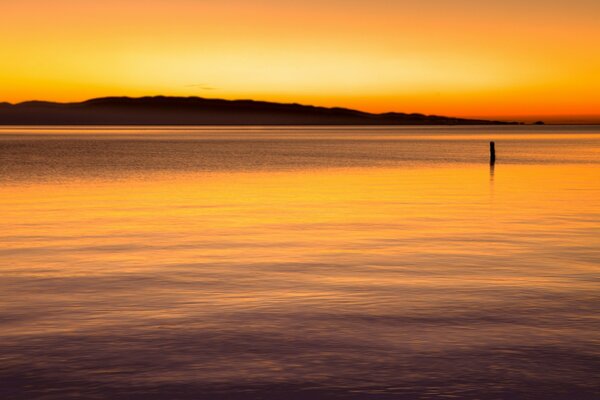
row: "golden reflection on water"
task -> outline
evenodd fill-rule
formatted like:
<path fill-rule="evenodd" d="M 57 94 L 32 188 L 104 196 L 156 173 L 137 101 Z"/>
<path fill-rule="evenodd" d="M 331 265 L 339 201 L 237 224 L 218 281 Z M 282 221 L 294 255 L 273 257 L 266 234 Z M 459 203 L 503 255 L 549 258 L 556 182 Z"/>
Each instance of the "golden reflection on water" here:
<path fill-rule="evenodd" d="M 460 394 L 462 390 L 493 390 L 527 393 L 527 378 L 572 389 L 576 393 L 592 394 L 594 369 L 588 358 L 597 360 L 598 326 L 597 312 L 600 251 L 600 167 L 596 164 L 498 164 L 493 168 L 486 164 L 425 165 L 414 167 L 371 167 L 228 171 L 161 171 L 121 175 L 116 179 L 79 177 L 58 183 L 32 180 L 0 186 L 2 340 L 5 346 L 4 373 L 29 368 L 34 358 L 41 377 L 68 378 L 86 385 L 132 385 L 144 392 L 148 381 L 195 384 L 296 383 L 353 390 L 372 386 L 393 394 L 402 388 L 441 385 L 443 393 Z M 79 371 L 52 375 L 58 358 L 70 361 Z M 115 370 L 108 383 L 94 375 L 104 368 Z M 560 359 L 560 365 L 550 365 L 550 359 Z"/>
<path fill-rule="evenodd" d="M 599 184 L 589 179 L 599 172 L 597 166 L 501 166 L 492 187 L 486 167 L 470 167 L 402 169 L 348 169 L 312 171 L 156 175 L 153 179 L 128 179 L 111 182 L 75 182 L 63 185 L 39 184 L 2 188 L 0 217 L 5 225 L 5 275 L 49 277 L 135 273 L 160 270 L 164 275 L 181 269 L 192 270 L 200 262 L 203 274 L 214 268 L 231 279 L 258 264 L 276 271 L 278 265 L 307 265 L 306 270 L 288 272 L 284 279 L 296 279 L 299 285 L 276 293 L 268 289 L 273 277 L 261 283 L 257 275 L 253 295 L 242 296 L 243 301 L 292 297 L 303 292 L 303 280 L 322 288 L 354 281 L 372 285 L 470 285 L 477 284 L 542 285 L 576 283 L 563 280 L 564 264 L 544 262 L 542 248 L 555 252 L 572 244 L 589 248 L 590 255 L 597 255 L 596 245 L 600 243 L 590 223 L 600 211 Z M 569 276 L 596 270 L 596 263 L 574 262 L 568 264 Z M 510 266 L 496 261 L 514 255 Z M 327 264 L 343 265 L 337 272 L 328 268 Z M 318 263 L 315 272 L 309 266 Z M 235 263 L 228 271 L 227 262 Z M 320 295 L 309 291 L 306 296 Z"/>

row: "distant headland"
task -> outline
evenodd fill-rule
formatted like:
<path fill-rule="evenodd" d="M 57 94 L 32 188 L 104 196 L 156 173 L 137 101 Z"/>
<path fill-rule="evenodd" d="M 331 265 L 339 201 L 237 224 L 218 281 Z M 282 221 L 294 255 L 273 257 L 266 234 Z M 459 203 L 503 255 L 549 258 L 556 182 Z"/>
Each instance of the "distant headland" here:
<path fill-rule="evenodd" d="M 120 97 L 112 97 L 98 98 L 76 103 L 61 103 L 42 101 L 29 101 L 16 104 L 0 103 L 0 125 L 493 125 L 516 124 L 508 122 L 474 119 L 466 119 L 422 114 L 390 113 L 375 114 L 344 108 L 332 108 L 248 100 L 233 100 L 211 99 L 196 97 L 176 97 L 157 96 L 140 98 Z"/>

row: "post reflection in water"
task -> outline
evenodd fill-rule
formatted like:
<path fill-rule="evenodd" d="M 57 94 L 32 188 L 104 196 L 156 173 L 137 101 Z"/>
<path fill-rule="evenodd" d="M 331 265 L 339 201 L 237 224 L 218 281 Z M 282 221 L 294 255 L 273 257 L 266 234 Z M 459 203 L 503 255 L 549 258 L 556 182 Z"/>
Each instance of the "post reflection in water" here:
<path fill-rule="evenodd" d="M 119 398 L 136 399 L 325 398 L 329 399 L 502 398 L 591 399 L 598 395 L 600 325 L 598 319 L 600 247 L 600 132 L 586 128 L 569 132 L 528 133 L 525 126 L 503 130 L 501 175 L 486 161 L 488 137 L 471 128 L 369 129 L 281 128 L 270 130 L 187 130 L 80 132 L 60 131 L 0 132 L 1 181 L 0 192 L 0 395 L 13 399 Z"/>

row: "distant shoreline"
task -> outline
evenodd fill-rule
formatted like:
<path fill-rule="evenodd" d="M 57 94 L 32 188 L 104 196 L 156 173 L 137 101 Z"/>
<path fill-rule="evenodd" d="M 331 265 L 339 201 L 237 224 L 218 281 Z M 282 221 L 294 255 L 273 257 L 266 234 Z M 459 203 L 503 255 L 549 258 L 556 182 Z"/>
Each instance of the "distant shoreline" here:
<path fill-rule="evenodd" d="M 295 104 L 266 102 L 250 100 L 234 100 L 208 99 L 197 97 L 173 97 L 157 96 L 136 98 L 122 97 L 109 97 L 94 99 L 76 103 L 61 103 L 41 101 L 32 101 L 15 104 L 0 103 L 0 125 L 31 126 L 35 125 L 128 126 L 152 125 L 157 126 L 398 126 L 442 125 L 518 125 L 523 123 L 478 119 L 460 118 L 413 113 L 411 114 L 395 112 L 376 114 L 344 108 L 329 108 Z"/>
<path fill-rule="evenodd" d="M 93 127 L 112 128 L 139 128 L 166 127 L 183 128 L 187 127 L 191 128 L 196 127 L 208 128 L 212 127 L 217 128 L 225 128 L 262 127 L 266 128 L 289 127 L 327 127 L 331 128 L 340 127 L 354 127 L 358 128 L 363 127 L 373 128 L 398 127 L 477 127 L 502 126 L 513 127 L 517 126 L 534 128 L 553 127 L 583 127 L 587 126 L 592 127 L 600 126 L 600 123 L 574 123 L 570 124 L 556 123 L 550 123 L 540 126 L 528 123 L 483 124 L 397 124 L 391 125 L 375 124 L 136 124 L 132 123 L 112 124 L 70 124 L 66 123 L 62 124 L 56 123 L 57 124 L 46 123 L 42 124 L 34 123 L 30 123 L 8 124 L 0 123 L 0 128 L 25 128 L 42 127 L 53 128 L 68 127 L 72 128 L 81 127 L 89 128 Z"/>

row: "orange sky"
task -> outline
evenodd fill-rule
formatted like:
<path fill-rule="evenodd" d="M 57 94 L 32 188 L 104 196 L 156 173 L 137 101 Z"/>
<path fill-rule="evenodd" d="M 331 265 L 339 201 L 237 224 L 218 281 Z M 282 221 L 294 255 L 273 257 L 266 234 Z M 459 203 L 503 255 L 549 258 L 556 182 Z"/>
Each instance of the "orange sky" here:
<path fill-rule="evenodd" d="M 466 0 L 427 0 L 411 1 L 373 0 L 41 0 L 1 0 L 0 5 L 0 101 L 16 102 L 33 99 L 73 101 L 108 95 L 190 95 L 225 98 L 246 98 L 349 107 L 378 112 L 397 111 L 464 116 L 509 117 L 567 115 L 600 116 L 600 0 L 505 0 L 501 2 Z"/>

